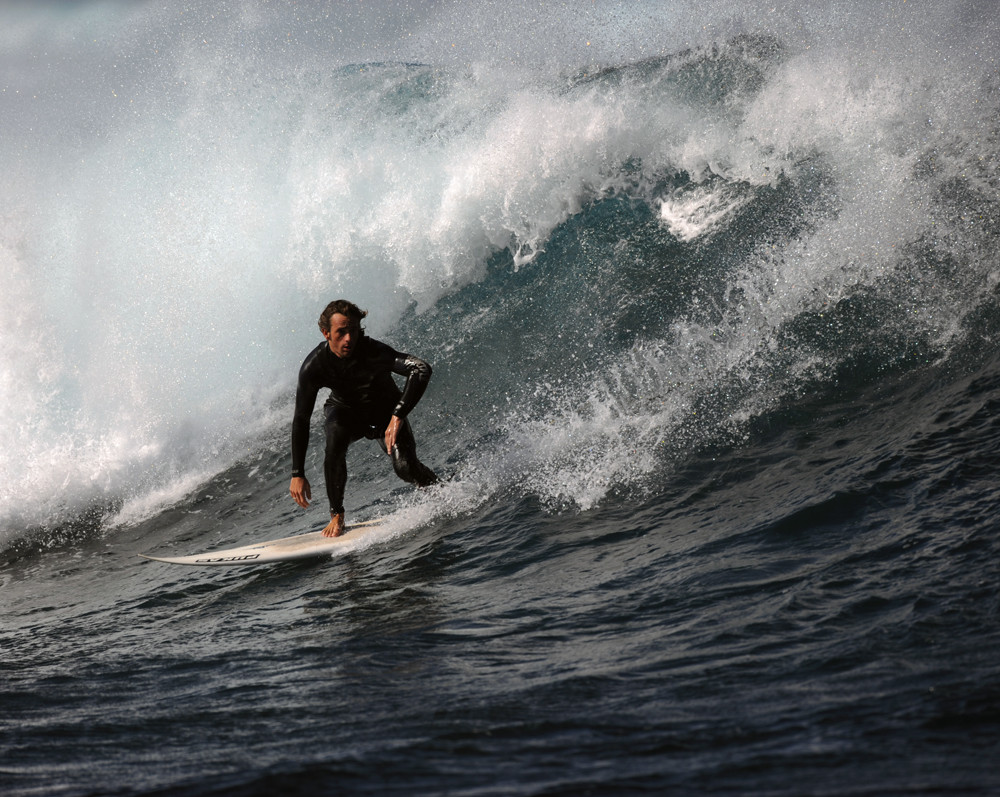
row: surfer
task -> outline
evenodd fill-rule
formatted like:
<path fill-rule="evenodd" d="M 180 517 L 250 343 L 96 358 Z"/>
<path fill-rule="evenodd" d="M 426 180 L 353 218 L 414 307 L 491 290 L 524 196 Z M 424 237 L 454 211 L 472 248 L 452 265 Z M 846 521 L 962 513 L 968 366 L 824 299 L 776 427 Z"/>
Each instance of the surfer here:
<path fill-rule="evenodd" d="M 368 313 L 347 300 L 335 300 L 325 308 L 319 319 L 319 326 L 325 340 L 305 358 L 299 373 L 291 438 L 292 458 L 291 495 L 300 506 L 308 508 L 312 489 L 304 471 L 310 421 L 318 392 L 323 387 L 331 390 L 324 407 L 326 440 L 324 471 L 331 518 L 323 533 L 327 537 L 337 537 L 344 532 L 344 510 L 343 499 L 347 477 L 346 456 L 349 445 L 362 438 L 375 439 L 390 456 L 396 473 L 403 480 L 423 487 L 437 482 L 437 476 L 417 459 L 415 440 L 406 417 L 423 395 L 432 372 L 431 366 L 421 359 L 398 352 L 385 343 L 366 337 L 360 322 Z M 407 377 L 401 392 L 390 373 Z"/>

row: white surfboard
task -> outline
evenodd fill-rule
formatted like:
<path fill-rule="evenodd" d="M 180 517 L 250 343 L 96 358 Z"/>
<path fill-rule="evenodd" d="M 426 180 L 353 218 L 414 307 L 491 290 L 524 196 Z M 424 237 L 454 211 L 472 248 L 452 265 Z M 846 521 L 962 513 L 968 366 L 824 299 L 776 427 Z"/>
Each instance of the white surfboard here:
<path fill-rule="evenodd" d="M 329 555 L 344 547 L 356 542 L 370 533 L 379 526 L 381 521 L 376 520 L 363 523 L 349 525 L 345 533 L 336 538 L 324 537 L 320 531 L 238 547 L 183 556 L 166 557 L 138 554 L 143 558 L 173 564 L 194 565 L 235 566 L 287 561 Z"/>

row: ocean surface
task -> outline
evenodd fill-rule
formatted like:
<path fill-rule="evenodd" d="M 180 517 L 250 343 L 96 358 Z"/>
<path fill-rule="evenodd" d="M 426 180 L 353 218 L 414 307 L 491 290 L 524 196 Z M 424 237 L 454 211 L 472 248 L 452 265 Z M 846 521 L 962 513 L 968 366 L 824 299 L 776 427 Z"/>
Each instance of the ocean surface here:
<path fill-rule="evenodd" d="M 0 16 L 0 794 L 21 795 L 1000 795 L 1000 23 L 993 2 L 410 2 L 367 3 L 5 3 Z M 411 417 L 422 459 L 445 479 L 426 491 L 401 483 L 374 442 L 351 447 L 348 520 L 384 519 L 373 537 L 330 559 L 243 568 L 174 567 L 137 556 L 191 553 L 316 530 L 326 523 L 319 411 L 307 464 L 316 503 L 304 511 L 288 497 L 290 424 L 297 368 L 320 338 L 315 321 L 326 302 L 343 296 L 369 309 L 369 334 L 433 363 L 433 382 Z"/>

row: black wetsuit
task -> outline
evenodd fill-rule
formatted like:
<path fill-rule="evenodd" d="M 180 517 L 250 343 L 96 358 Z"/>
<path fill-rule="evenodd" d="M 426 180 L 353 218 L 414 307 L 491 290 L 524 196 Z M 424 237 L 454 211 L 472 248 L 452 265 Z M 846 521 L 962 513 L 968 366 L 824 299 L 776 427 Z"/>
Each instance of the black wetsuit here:
<path fill-rule="evenodd" d="M 406 417 L 423 395 L 431 375 L 431 366 L 422 360 L 396 351 L 382 342 L 362 336 L 349 357 L 341 358 L 334 354 L 325 340 L 307 356 L 300 370 L 292 429 L 292 477 L 302 477 L 309 438 L 310 419 L 320 388 L 332 390 L 324 406 L 326 436 L 327 440 L 324 469 L 331 514 L 344 513 L 343 498 L 347 475 L 346 453 L 350 443 L 365 437 L 377 440 L 385 451 L 384 433 L 393 414 L 403 420 L 395 445 L 390 453 L 395 471 L 403 480 L 423 486 L 437 482 L 435 474 L 417 459 L 414 438 Z M 391 372 L 407 378 L 402 392 L 394 382 Z"/>

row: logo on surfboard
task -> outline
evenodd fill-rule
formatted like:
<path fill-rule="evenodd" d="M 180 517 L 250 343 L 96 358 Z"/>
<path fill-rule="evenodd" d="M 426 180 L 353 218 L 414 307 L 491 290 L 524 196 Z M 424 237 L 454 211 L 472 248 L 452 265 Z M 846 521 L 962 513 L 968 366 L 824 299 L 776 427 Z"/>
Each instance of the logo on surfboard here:
<path fill-rule="evenodd" d="M 260 555 L 259 553 L 254 553 L 241 556 L 220 557 L 212 558 L 200 558 L 196 560 L 196 563 L 210 563 L 233 562 L 258 559 Z"/>

